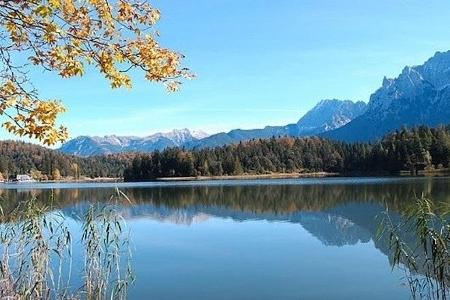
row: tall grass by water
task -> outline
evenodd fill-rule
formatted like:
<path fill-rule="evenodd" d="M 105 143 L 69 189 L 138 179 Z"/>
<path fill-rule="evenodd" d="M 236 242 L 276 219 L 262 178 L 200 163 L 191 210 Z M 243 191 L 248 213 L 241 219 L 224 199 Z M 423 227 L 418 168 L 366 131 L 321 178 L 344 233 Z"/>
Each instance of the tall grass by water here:
<path fill-rule="evenodd" d="M 431 299 L 442 300 L 449 299 L 450 295 L 450 254 L 449 250 L 450 244 L 450 207 L 449 203 L 435 204 L 429 199 L 425 197 L 421 197 L 415 201 L 405 213 L 401 222 L 395 222 L 391 219 L 388 209 L 385 213 L 379 228 L 378 234 L 379 238 L 386 238 L 388 243 L 391 254 L 390 260 L 393 267 L 401 269 L 405 274 L 404 279 L 410 290 L 413 299 Z"/>
<path fill-rule="evenodd" d="M 92 204 L 85 215 L 76 222 L 77 226 L 81 226 L 82 234 L 80 240 L 74 241 L 68 222 L 68 218 L 59 211 L 53 211 L 52 205 L 46 205 L 34 198 L 18 203 L 12 211 L 5 212 L 1 210 L 2 225 L 0 225 L 0 249 L 1 253 L 0 270 L 0 298 L 23 299 L 126 299 L 128 289 L 134 280 L 131 265 L 131 250 L 129 233 L 126 228 L 126 223 L 117 211 L 117 205 L 121 202 L 130 200 L 118 190 L 107 202 L 100 204 Z M 72 246 L 75 242 L 82 244 L 84 264 L 81 273 L 72 269 L 72 263 L 73 259 Z M 80 282 L 84 282 L 79 286 L 74 286 L 74 282 Z"/>

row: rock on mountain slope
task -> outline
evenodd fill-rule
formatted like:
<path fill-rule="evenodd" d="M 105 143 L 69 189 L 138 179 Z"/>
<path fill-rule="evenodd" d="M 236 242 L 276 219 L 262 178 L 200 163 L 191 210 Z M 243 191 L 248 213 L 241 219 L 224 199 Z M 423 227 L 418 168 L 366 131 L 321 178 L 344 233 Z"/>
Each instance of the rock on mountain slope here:
<path fill-rule="evenodd" d="M 312 109 L 305 114 L 296 124 L 291 124 L 284 126 L 268 126 L 262 129 L 243 130 L 239 129 L 233 130 L 227 133 L 218 133 L 206 138 L 188 143 L 187 146 L 191 148 L 197 148 L 214 147 L 257 138 L 269 138 L 273 136 L 299 136 L 314 135 L 338 128 L 344 125 L 365 112 L 366 104 L 361 101 L 355 103 L 346 99 L 345 101 L 333 99 L 334 100 L 322 100 Z"/>
<path fill-rule="evenodd" d="M 162 150 L 168 147 L 180 146 L 186 143 L 195 141 L 206 137 L 209 135 L 201 131 L 191 131 L 187 129 L 183 129 L 181 130 L 176 130 L 166 133 L 157 133 L 147 137 L 123 136 L 114 136 L 116 135 L 100 137 L 81 136 L 71 140 L 64 144 L 62 146 L 59 150 L 62 152 L 79 156 L 89 156 L 116 153 L 125 152 L 148 152 L 158 150 Z"/>
<path fill-rule="evenodd" d="M 442 53 L 438 52 L 422 65 L 404 68 L 401 74 L 395 79 L 384 79 L 381 88 L 371 95 L 367 110 L 364 114 L 338 129 L 322 134 L 322 136 L 351 142 L 356 141 L 372 141 L 380 138 L 387 133 L 407 125 L 407 127 L 421 125 L 435 126 L 450 123 L 450 51 Z"/>

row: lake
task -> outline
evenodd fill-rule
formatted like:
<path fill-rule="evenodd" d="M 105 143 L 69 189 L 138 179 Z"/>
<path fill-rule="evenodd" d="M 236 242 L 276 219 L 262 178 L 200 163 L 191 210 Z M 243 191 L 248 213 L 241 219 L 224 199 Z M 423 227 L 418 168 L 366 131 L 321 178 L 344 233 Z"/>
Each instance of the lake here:
<path fill-rule="evenodd" d="M 133 272 L 136 279 L 129 292 L 129 299 L 367 299 L 409 299 L 410 295 L 401 271 L 391 269 L 388 242 L 375 236 L 381 216 L 388 205 L 392 220 L 400 220 L 399 214 L 414 202 L 415 195 L 426 195 L 438 202 L 450 202 L 450 177 L 401 177 L 396 178 L 347 178 L 207 181 L 103 184 L 4 184 L 0 186 L 0 193 L 4 210 L 11 209 L 16 203 L 34 196 L 44 203 L 49 203 L 69 220 L 70 227 L 76 231 L 73 245 L 74 269 L 79 269 L 82 263 L 79 239 L 81 235 L 79 220 L 88 210 L 89 204 L 108 201 L 118 187 L 131 200 L 119 205 L 120 214 L 126 221 L 130 234 Z M 81 282 L 75 275 L 73 280 Z"/>

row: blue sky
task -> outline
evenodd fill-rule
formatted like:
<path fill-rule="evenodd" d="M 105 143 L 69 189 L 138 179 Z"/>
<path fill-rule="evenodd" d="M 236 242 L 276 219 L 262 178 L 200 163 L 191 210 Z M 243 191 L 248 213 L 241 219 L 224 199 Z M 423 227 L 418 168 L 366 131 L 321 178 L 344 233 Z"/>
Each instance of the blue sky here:
<path fill-rule="evenodd" d="M 42 96 L 61 99 L 69 109 L 60 120 L 69 128 L 72 137 L 80 135 L 104 135 L 109 134 L 145 136 L 155 132 L 179 128 L 201 129 L 211 133 L 237 128 L 254 128 L 295 122 L 321 99 L 335 98 L 368 101 L 370 94 L 380 86 L 383 76 L 394 77 L 407 65 L 421 64 L 436 52 L 450 50 L 450 1 L 354 0 L 271 0 L 160 0 L 151 2 L 163 12 L 158 28 L 161 33 L 161 44 L 186 54 L 185 65 L 198 75 L 197 79 L 186 82 L 179 93 L 168 94 L 162 86 L 145 81 L 140 73 L 132 74 L 135 80 L 133 90 L 111 90 L 108 82 L 100 75 L 89 70 L 83 78 L 62 79 L 51 73 L 33 72 L 33 79 Z M 9 136 L 2 132 L 3 139 Z"/>

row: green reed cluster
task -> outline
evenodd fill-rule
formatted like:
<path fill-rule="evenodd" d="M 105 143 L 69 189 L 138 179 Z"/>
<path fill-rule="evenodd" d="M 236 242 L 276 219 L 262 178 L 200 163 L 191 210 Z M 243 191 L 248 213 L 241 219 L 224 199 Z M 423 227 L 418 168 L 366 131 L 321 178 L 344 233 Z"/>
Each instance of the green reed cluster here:
<path fill-rule="evenodd" d="M 378 233 L 379 238 L 386 237 L 389 244 L 389 248 L 391 252 L 391 261 L 393 268 L 398 268 L 404 271 L 405 275 L 405 279 L 410 289 L 413 299 L 448 299 L 450 296 L 450 255 L 449 251 L 450 243 L 450 221 L 449 223 L 450 206 L 448 202 L 441 205 L 436 205 L 429 199 L 421 197 L 410 207 L 404 215 L 402 221 L 398 222 L 393 221 L 388 211 L 384 215 Z"/>
<path fill-rule="evenodd" d="M 35 198 L 20 202 L 13 210 L 6 213 L 1 210 L 0 241 L 0 298 L 23 299 L 126 299 L 128 289 L 133 280 L 131 265 L 131 251 L 129 234 L 126 230 L 125 220 L 119 215 L 117 207 L 124 199 L 128 200 L 124 194 L 117 190 L 116 195 L 103 204 L 91 205 L 87 213 L 77 223 L 81 228 L 82 232 L 81 241 L 84 264 L 80 275 L 72 269 L 73 259 L 72 248 L 74 235 L 69 228 L 67 217 L 58 211 L 54 211 L 51 205 L 44 205 Z M 83 286 L 73 286 L 72 278 L 83 278 Z"/>

